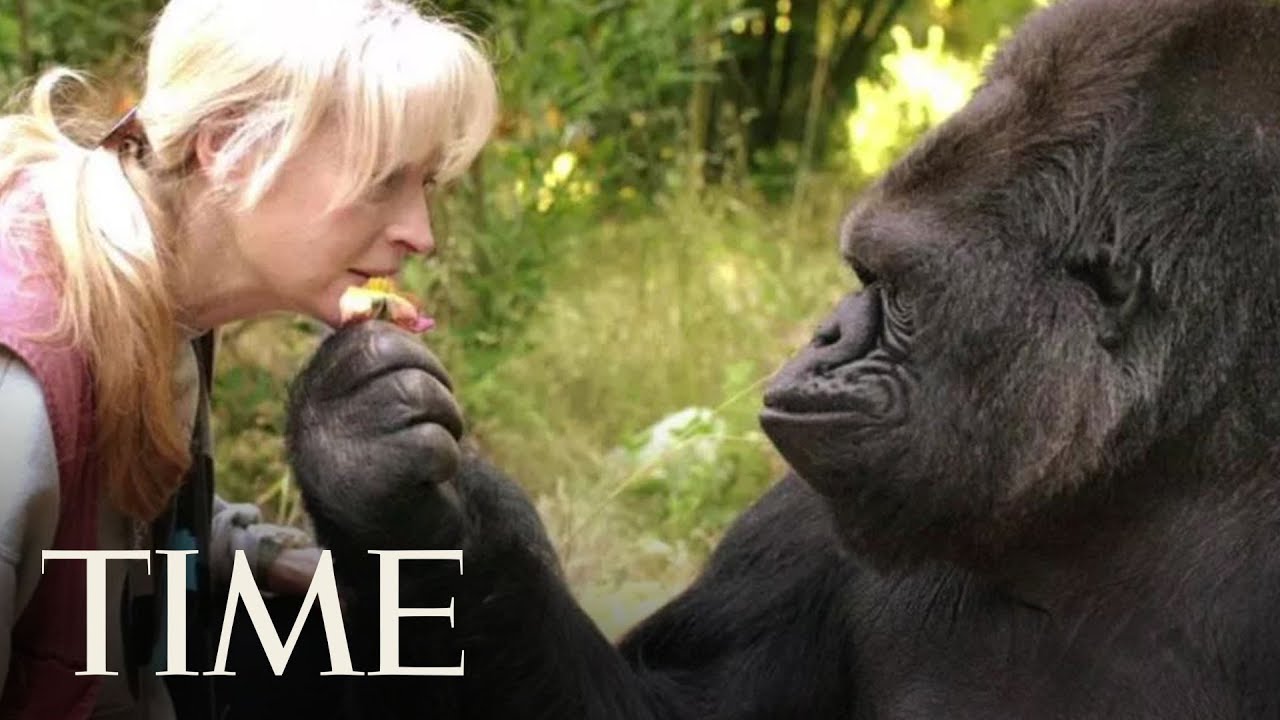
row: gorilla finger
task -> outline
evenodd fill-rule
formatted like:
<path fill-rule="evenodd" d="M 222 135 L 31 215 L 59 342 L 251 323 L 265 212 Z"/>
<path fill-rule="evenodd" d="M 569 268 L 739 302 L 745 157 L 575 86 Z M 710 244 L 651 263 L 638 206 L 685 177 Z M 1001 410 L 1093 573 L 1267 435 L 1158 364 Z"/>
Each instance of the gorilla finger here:
<path fill-rule="evenodd" d="M 443 364 L 433 352 L 419 339 L 398 326 L 389 323 L 379 322 L 387 330 L 373 336 L 372 340 L 373 346 L 371 351 L 389 365 L 400 365 L 419 368 L 431 375 L 450 392 L 454 390 L 452 382 Z"/>
<path fill-rule="evenodd" d="M 429 354 L 421 342 L 398 327 L 382 321 L 368 321 L 340 329 L 324 340 L 301 375 L 300 387 L 305 394 L 327 398 L 344 397 L 372 378 L 399 367 L 418 367 L 429 372 L 444 373 L 439 361 Z"/>
<path fill-rule="evenodd" d="M 435 483 L 449 483 L 457 476 L 461 463 L 461 450 L 456 440 L 445 427 L 434 423 L 425 423 L 413 427 L 405 431 L 407 437 L 401 438 L 411 443 L 412 448 L 405 460 L 414 467 L 414 477 L 425 477 Z"/>
<path fill-rule="evenodd" d="M 464 432 L 464 424 L 461 409 L 452 393 L 434 376 L 417 370 L 396 372 L 394 376 L 398 402 L 410 413 L 407 422 L 414 423 L 428 422 L 444 426 L 456 439 L 461 439 Z"/>
<path fill-rule="evenodd" d="M 419 369 L 401 369 L 379 377 L 337 401 L 291 419 L 287 429 L 292 443 L 326 444 L 345 443 L 377 445 L 382 438 L 422 424 L 442 425 L 455 439 L 460 439 L 465 431 L 461 410 L 452 394 L 434 377 Z"/>

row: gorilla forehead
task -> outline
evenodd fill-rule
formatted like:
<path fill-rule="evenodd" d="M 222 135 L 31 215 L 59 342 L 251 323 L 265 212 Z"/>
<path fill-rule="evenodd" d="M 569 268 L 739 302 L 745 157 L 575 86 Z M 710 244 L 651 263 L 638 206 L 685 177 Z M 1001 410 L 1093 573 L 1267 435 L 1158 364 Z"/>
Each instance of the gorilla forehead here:
<path fill-rule="evenodd" d="M 1005 46 L 991 68 L 991 79 L 1010 78 L 1045 109 L 1065 113 L 1056 124 L 1123 111 L 1135 103 L 1156 102 L 1163 111 L 1204 120 L 1210 116 L 1228 123 L 1258 121 L 1275 128 L 1280 107 L 1280 60 L 1275 45 L 1277 0 L 1078 0 L 1058 4 L 1029 19 L 1024 29 Z"/>

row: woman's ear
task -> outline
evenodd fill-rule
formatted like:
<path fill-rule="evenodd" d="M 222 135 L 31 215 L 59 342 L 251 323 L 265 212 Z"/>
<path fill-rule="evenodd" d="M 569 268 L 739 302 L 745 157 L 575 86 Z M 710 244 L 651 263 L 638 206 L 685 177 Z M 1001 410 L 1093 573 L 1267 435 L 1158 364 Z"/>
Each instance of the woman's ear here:
<path fill-rule="evenodd" d="M 214 180 L 220 158 L 235 128 L 234 123 L 228 117 L 214 117 L 201 122 L 196 131 L 194 147 L 195 157 L 200 174 L 208 180 Z M 230 168 L 219 168 L 225 170 Z"/>

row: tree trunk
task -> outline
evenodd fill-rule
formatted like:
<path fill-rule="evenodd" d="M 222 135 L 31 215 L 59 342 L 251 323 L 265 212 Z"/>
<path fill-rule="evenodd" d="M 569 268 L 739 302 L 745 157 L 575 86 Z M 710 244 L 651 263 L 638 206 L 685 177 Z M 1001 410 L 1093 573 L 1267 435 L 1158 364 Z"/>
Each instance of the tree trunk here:
<path fill-rule="evenodd" d="M 887 32 L 905 4 L 907 0 L 891 0 L 884 12 L 879 14 L 879 21 L 872 27 L 871 18 L 877 4 L 875 0 L 868 0 L 864 5 L 866 12 L 859 20 L 854 36 L 844 50 L 835 67 L 834 78 L 838 81 L 845 78 L 852 79 L 862 76 L 866 69 L 866 64 L 872 51 L 883 36 Z"/>
<path fill-rule="evenodd" d="M 856 79 L 864 75 L 875 47 L 892 26 L 894 21 L 905 5 L 906 0 L 890 0 L 884 5 L 875 0 L 864 0 L 855 27 L 833 62 L 825 92 L 827 101 L 833 110 L 856 107 Z M 821 157 L 825 152 L 825 146 L 833 124 L 839 120 L 835 112 L 829 112 L 822 117 L 819 130 L 815 134 L 814 157 Z M 878 23 L 871 23 L 873 14 L 879 16 Z M 875 12 L 884 7 L 883 12 Z"/>
<path fill-rule="evenodd" d="M 15 0 L 18 29 L 18 61 L 23 74 L 29 76 L 36 72 L 35 62 L 30 49 L 30 18 L 28 4 L 28 0 Z"/>
<path fill-rule="evenodd" d="M 762 3 L 764 31 L 759 40 L 760 44 L 752 74 L 757 87 L 761 88 L 756 108 L 759 114 L 757 118 L 752 124 L 750 147 L 751 151 L 766 147 L 772 147 L 776 140 L 778 119 L 774 113 L 773 82 L 776 70 L 774 43 L 777 36 L 772 21 L 773 17 L 767 3 Z"/>
<path fill-rule="evenodd" d="M 836 8 L 833 0 L 820 0 L 815 22 L 816 57 L 814 70 L 811 78 L 804 122 L 804 133 L 796 170 L 794 194 L 798 199 L 805 193 L 809 174 L 813 165 L 823 107 L 829 81 L 830 63 L 837 32 Z"/>
<path fill-rule="evenodd" d="M 711 57 L 711 40 L 715 32 L 713 24 L 714 20 L 710 13 L 698 13 L 694 20 L 698 26 L 695 31 L 693 52 L 696 71 L 699 75 L 694 83 L 688 103 L 688 171 L 691 187 L 701 189 L 706 183 L 705 159 L 710 151 L 710 131 L 712 100 L 712 80 L 702 74 L 714 72 L 715 59 Z"/>

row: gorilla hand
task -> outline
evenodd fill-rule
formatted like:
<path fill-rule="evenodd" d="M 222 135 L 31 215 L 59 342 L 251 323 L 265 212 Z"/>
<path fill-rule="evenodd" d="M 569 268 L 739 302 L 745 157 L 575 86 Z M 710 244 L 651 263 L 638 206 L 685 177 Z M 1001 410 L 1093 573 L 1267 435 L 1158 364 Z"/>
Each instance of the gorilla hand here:
<path fill-rule="evenodd" d="M 452 385 L 441 363 L 416 338 L 386 322 L 370 321 L 343 328 L 322 343 L 291 389 L 286 435 L 290 462 L 322 544 L 337 552 L 341 549 L 362 553 L 370 549 L 446 546 L 461 536 L 463 519 L 454 483 L 460 463 L 461 412 L 451 393 Z"/>

